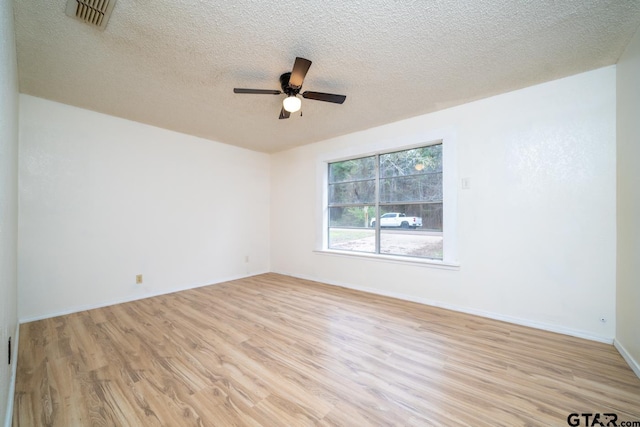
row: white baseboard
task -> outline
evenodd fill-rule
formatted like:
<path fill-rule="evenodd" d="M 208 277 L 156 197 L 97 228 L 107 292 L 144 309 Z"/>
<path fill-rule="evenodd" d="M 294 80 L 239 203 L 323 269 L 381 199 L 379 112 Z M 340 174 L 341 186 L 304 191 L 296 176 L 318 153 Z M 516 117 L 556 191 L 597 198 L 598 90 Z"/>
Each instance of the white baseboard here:
<path fill-rule="evenodd" d="M 594 335 L 588 332 L 530 320 L 472 308 L 460 306 L 424 298 L 407 295 L 399 293 L 354 285 L 347 283 L 332 281 L 328 281 L 324 279 L 303 275 L 273 271 L 276 273 L 313 281 L 324 283 L 331 285 L 389 297 L 418 303 L 464 313 L 483 317 L 542 330 L 604 343 L 609 344 L 613 344 L 613 338 L 604 336 Z"/>
<path fill-rule="evenodd" d="M 139 300 L 153 297 L 206 286 L 214 285 L 230 281 L 267 273 L 269 271 L 261 271 L 243 275 L 239 275 L 222 278 L 214 281 L 205 283 L 191 284 L 184 286 L 180 286 L 167 290 L 117 299 L 107 301 L 95 304 L 91 304 L 71 307 L 60 311 L 47 313 L 39 315 L 19 318 L 19 323 L 21 324 L 79 312 Z"/>
<path fill-rule="evenodd" d="M 640 377 L 640 363 L 634 359 L 631 355 L 621 343 L 616 339 L 614 339 L 614 345 L 615 347 L 630 367 L 639 379 Z"/>
<path fill-rule="evenodd" d="M 16 327 L 12 349 L 12 359 L 11 374 L 10 385 L 7 400 L 7 407 L 5 420 L 4 427 L 11 427 L 12 423 L 13 409 L 14 404 L 15 388 L 16 379 L 17 371 L 17 363 L 19 340 L 19 333 L 20 323 L 16 323 Z"/>

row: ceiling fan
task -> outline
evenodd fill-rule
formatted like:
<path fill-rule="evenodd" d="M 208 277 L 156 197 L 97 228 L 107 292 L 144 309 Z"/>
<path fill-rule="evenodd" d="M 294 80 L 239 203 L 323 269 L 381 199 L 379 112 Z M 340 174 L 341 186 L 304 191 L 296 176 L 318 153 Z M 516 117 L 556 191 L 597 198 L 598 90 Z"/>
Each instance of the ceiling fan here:
<path fill-rule="evenodd" d="M 234 93 L 243 94 L 264 94 L 275 95 L 286 94 L 287 96 L 283 101 L 283 105 L 280 114 L 279 119 L 286 119 L 290 117 L 290 114 L 299 111 L 301 107 L 301 101 L 298 96 L 302 86 L 305 77 L 312 63 L 311 61 L 300 57 L 296 57 L 292 71 L 285 73 L 280 76 L 280 83 L 282 90 L 247 89 L 243 88 L 234 88 Z M 345 101 L 346 95 L 341 95 L 310 91 L 306 91 L 301 94 L 303 98 L 341 104 Z"/>

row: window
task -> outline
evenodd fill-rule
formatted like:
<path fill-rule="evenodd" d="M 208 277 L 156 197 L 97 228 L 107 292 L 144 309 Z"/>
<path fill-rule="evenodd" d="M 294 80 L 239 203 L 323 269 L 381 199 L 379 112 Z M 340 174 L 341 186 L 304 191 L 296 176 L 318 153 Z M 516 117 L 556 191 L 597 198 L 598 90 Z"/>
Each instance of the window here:
<path fill-rule="evenodd" d="M 443 162 L 442 143 L 432 145 L 328 163 L 328 219 L 327 236 L 329 249 L 377 254 L 396 255 L 439 260 L 443 260 Z"/>

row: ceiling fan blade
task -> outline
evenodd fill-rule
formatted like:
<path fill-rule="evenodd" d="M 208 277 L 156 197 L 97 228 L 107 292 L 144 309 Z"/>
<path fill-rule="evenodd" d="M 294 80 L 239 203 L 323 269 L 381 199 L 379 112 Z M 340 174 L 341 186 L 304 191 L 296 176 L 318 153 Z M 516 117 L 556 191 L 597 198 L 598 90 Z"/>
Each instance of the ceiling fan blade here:
<path fill-rule="evenodd" d="M 305 77 L 312 63 L 313 62 L 300 57 L 296 57 L 289 81 L 289 87 L 300 88 L 302 85 Z"/>
<path fill-rule="evenodd" d="M 234 93 L 243 94 L 267 94 L 278 95 L 282 93 L 281 91 L 277 90 L 273 90 L 253 89 L 235 88 L 233 89 Z"/>
<path fill-rule="evenodd" d="M 280 113 L 279 119 L 288 119 L 290 116 L 290 112 L 285 110 L 283 106 Z"/>
<path fill-rule="evenodd" d="M 302 94 L 304 98 L 341 104 L 345 101 L 346 97 L 345 95 L 341 95 L 325 93 L 319 92 L 307 91 Z"/>

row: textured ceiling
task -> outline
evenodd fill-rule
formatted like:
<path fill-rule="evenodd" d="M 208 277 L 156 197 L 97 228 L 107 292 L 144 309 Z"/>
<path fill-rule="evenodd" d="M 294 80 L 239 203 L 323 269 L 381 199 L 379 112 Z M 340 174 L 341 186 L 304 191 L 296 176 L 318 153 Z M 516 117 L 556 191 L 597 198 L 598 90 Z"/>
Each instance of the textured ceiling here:
<path fill-rule="evenodd" d="M 118 0 L 105 32 L 64 15 L 66 0 L 14 0 L 20 92 L 258 151 L 273 152 L 376 126 L 615 63 L 640 23 L 640 0 L 486 0 L 482 1 L 332 0 L 239 0 L 226 2 L 198 0 Z M 296 55 L 313 61 L 302 89 L 348 95 L 343 105 L 303 99 L 303 117 L 295 114 L 288 120 L 278 120 L 282 96 L 232 94 L 233 87 L 279 89 L 278 77 L 291 68 Z"/>

